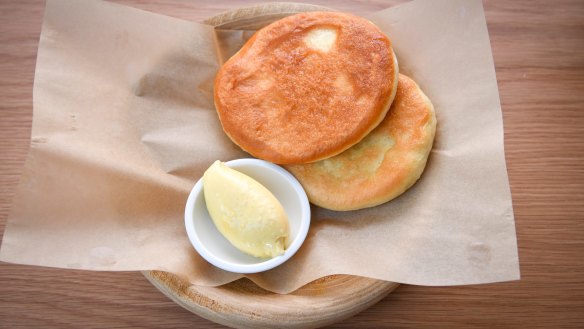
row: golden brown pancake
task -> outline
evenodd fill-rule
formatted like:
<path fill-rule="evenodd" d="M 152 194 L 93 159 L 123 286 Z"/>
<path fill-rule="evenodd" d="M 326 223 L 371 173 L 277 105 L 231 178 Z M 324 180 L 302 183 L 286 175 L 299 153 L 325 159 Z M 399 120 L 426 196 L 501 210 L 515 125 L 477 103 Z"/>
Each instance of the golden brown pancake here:
<path fill-rule="evenodd" d="M 286 17 L 261 29 L 243 46 L 241 50 L 226 62 L 216 76 L 214 94 L 216 107 L 223 129 L 233 142 L 252 155 L 275 163 L 286 164 L 306 163 L 324 159 L 337 154 L 357 143 L 381 122 L 393 99 L 397 85 L 398 66 L 389 40 L 372 22 L 349 14 L 326 12 L 311 12 Z"/>
<path fill-rule="evenodd" d="M 316 205 L 333 210 L 353 210 L 375 206 L 388 201 L 402 194 L 418 180 L 424 170 L 428 156 L 432 146 L 436 128 L 436 122 L 433 105 L 412 79 L 400 74 L 396 96 L 387 115 L 380 125 L 355 146 L 334 157 L 313 163 L 285 166 L 301 183 L 308 195 L 309 200 Z"/>

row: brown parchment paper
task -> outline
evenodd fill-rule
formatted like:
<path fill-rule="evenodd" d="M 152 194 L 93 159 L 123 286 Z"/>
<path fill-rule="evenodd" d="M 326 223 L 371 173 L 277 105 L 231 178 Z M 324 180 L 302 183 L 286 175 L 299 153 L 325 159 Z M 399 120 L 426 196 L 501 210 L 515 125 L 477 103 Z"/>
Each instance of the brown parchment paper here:
<path fill-rule="evenodd" d="M 104 2 L 48 0 L 40 42 L 34 86 L 34 110 L 31 147 L 2 242 L 0 259 L 5 262 L 90 270 L 162 270 L 178 274 L 199 285 L 220 285 L 242 276 L 217 269 L 202 259 L 192 248 L 186 236 L 183 221 L 184 206 L 190 189 L 214 159 L 225 161 L 248 156 L 224 135 L 213 106 L 212 83 L 221 61 L 251 34 L 243 31 L 216 31 L 211 27 Z M 402 72 L 414 78 L 435 104 L 439 128 L 426 171 L 418 183 L 398 199 L 375 208 L 343 213 L 315 208 L 307 241 L 292 259 L 275 270 L 247 276 L 265 289 L 286 294 L 313 280 L 331 274 L 350 274 L 397 282 L 421 285 L 453 285 L 483 283 L 519 279 L 519 269 L 513 213 L 504 157 L 502 117 L 493 62 L 484 14 L 480 0 L 415 1 L 368 16 L 392 39 Z"/>

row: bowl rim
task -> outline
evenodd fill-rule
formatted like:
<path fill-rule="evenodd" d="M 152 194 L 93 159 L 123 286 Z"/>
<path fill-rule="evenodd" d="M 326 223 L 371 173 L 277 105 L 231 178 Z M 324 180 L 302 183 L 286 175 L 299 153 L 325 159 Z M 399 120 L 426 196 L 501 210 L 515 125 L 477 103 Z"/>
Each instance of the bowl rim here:
<path fill-rule="evenodd" d="M 248 274 L 262 272 L 276 267 L 282 264 L 292 257 L 299 249 L 306 238 L 310 226 L 311 216 L 310 206 L 307 195 L 300 183 L 293 175 L 283 168 L 275 164 L 264 160 L 252 158 L 243 158 L 224 162 L 228 167 L 235 169 L 246 166 L 254 166 L 274 171 L 282 178 L 282 182 L 286 182 L 294 191 L 300 201 L 300 224 L 298 232 L 288 247 L 282 255 L 253 264 L 238 264 L 227 261 L 217 256 L 206 247 L 199 237 L 193 220 L 196 200 L 203 191 L 203 180 L 201 176 L 192 189 L 186 202 L 184 218 L 186 231 L 191 244 L 199 254 L 207 261 L 213 265 L 224 270 L 235 273 Z"/>

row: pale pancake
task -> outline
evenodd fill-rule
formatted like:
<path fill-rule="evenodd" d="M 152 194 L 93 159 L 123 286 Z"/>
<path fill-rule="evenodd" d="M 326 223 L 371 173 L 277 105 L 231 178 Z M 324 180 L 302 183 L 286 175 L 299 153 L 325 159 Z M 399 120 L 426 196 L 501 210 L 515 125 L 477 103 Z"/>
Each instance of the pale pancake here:
<path fill-rule="evenodd" d="M 372 22 L 349 14 L 326 12 L 312 12 L 290 16 L 275 22 L 258 31 L 244 46 L 241 50 L 225 63 L 216 76 L 215 85 L 215 104 L 224 132 L 240 147 L 256 157 L 280 164 L 307 163 L 327 158 L 342 152 L 358 142 L 380 123 L 392 102 L 397 86 L 398 66 L 388 38 Z"/>
<path fill-rule="evenodd" d="M 386 117 L 377 128 L 356 145 L 337 156 L 310 164 L 291 165 L 285 166 L 299 180 L 306 191 L 311 202 L 327 209 L 347 211 L 375 206 L 393 199 L 407 190 L 419 179 L 425 167 L 434 139 L 436 127 L 436 120 L 433 105 L 412 79 L 400 74 L 396 96 Z"/>

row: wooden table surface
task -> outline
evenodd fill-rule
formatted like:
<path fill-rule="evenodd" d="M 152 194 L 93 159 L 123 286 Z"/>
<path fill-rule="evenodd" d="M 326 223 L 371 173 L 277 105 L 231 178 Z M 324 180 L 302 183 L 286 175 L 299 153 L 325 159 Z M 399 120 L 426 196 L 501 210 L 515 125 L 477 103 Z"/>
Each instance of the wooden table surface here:
<path fill-rule="evenodd" d="M 382 301 L 364 312 L 335 326 L 339 328 L 422 327 L 584 327 L 584 2 L 580 0 L 544 1 L 503 1 L 485 0 L 484 3 L 493 50 L 504 118 L 506 154 L 514 207 L 522 275 L 521 281 L 494 284 L 456 287 L 423 287 L 403 285 Z M 222 327 L 186 311 L 165 297 L 136 272 L 110 273 L 52 269 L 0 263 L 0 328 L 35 327 L 51 328 L 82 327 L 112 328 L 127 327 L 178 328 L 218 328 Z M 45 1 L 16 1 L 0 0 L 0 233 L 3 231 L 28 148 L 32 115 L 32 91 L 36 54 Z M 260 1 L 196 0 L 118 0 L 119 3 L 184 19 L 199 21 L 234 7 L 253 4 Z M 361 14 L 386 8 L 402 1 L 363 0 L 354 2 L 343 0 L 309 2 Z"/>

